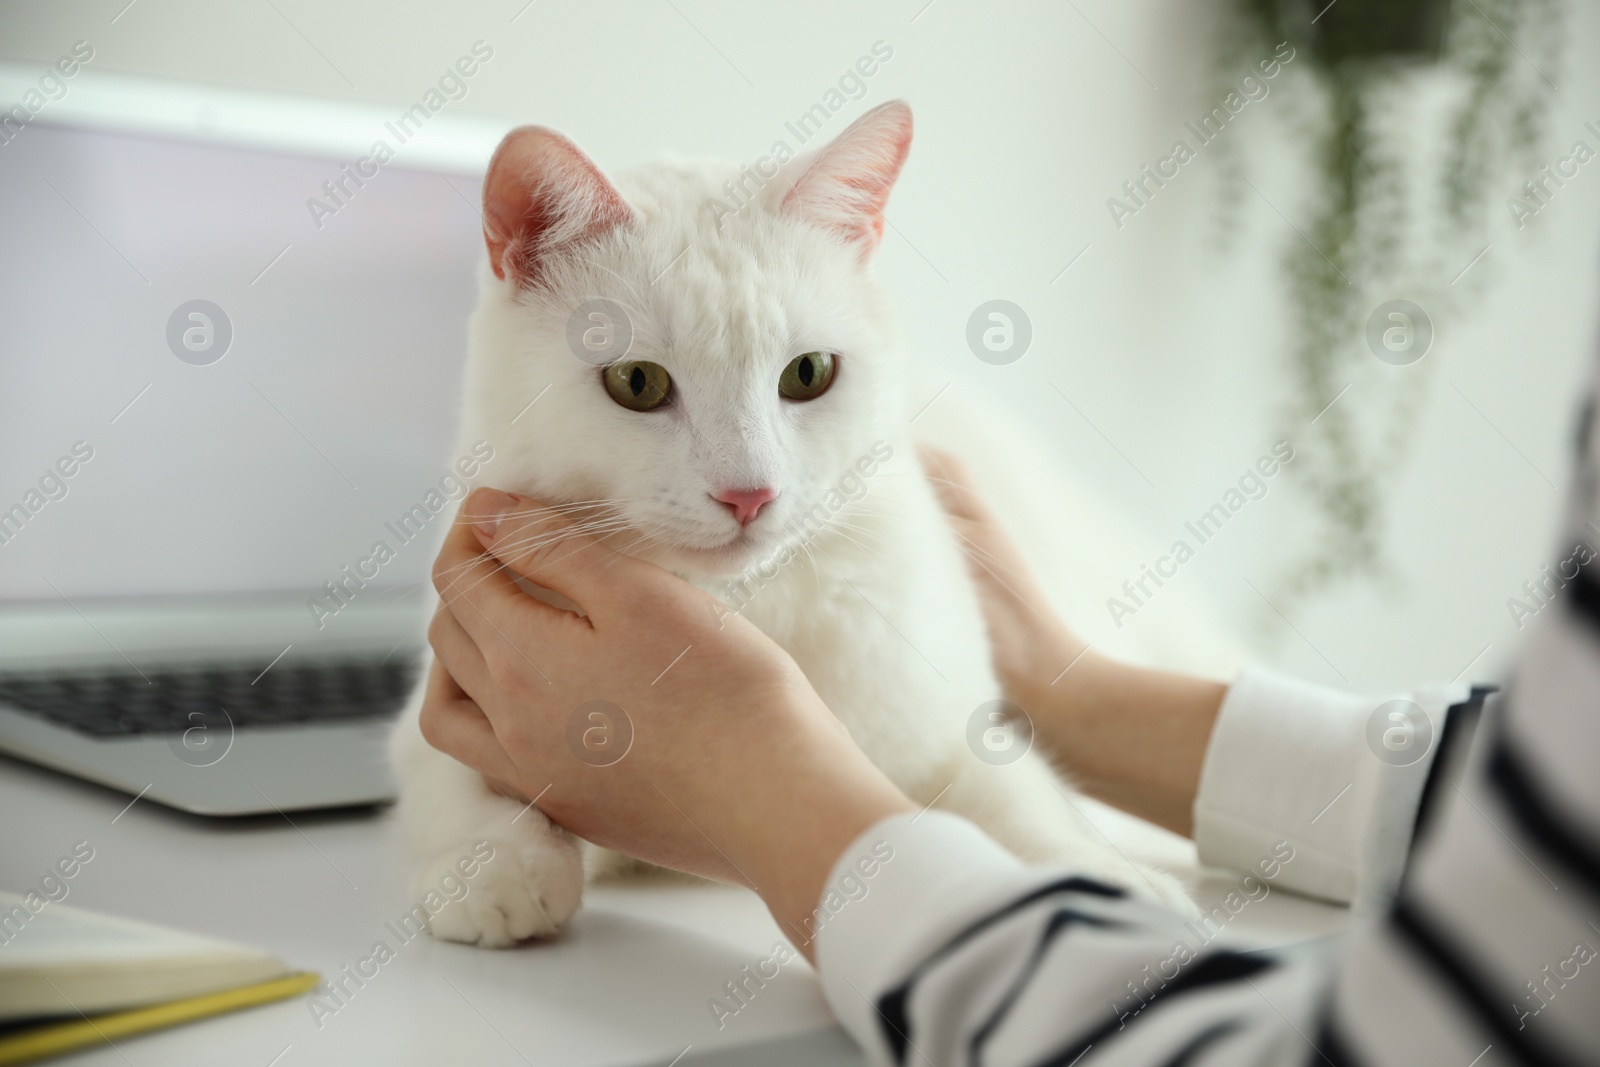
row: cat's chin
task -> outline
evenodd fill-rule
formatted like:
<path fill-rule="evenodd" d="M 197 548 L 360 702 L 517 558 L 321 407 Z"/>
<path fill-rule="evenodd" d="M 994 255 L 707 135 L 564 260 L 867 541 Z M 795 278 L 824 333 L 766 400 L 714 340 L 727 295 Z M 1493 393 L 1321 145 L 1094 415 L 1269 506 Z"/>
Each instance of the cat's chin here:
<path fill-rule="evenodd" d="M 740 535 L 720 545 L 704 546 L 656 543 L 645 550 L 631 553 L 690 579 L 706 581 L 732 578 L 747 572 L 756 572 L 764 563 L 782 553 L 782 547 Z"/>

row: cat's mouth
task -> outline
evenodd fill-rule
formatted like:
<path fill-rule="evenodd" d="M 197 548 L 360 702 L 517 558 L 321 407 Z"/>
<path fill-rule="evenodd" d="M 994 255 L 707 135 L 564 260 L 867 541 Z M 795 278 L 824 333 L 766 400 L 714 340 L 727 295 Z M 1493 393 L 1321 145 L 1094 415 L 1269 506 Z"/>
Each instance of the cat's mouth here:
<path fill-rule="evenodd" d="M 659 546 L 672 558 L 678 569 L 685 569 L 706 577 L 727 577 L 759 565 L 766 554 L 772 551 L 769 539 L 752 534 L 745 529 L 719 544 L 669 544 Z"/>
<path fill-rule="evenodd" d="M 768 557 L 779 558 L 786 538 L 762 519 L 718 540 L 718 531 L 694 528 L 669 521 L 654 521 L 652 516 L 630 515 L 622 508 L 572 504 L 554 506 L 575 519 L 573 532 L 596 536 L 612 549 L 651 562 L 672 571 L 699 578 L 726 578 L 763 565 Z"/>
<path fill-rule="evenodd" d="M 685 539 L 680 532 L 677 536 L 648 535 L 618 538 L 612 542 L 615 548 L 690 578 L 701 579 L 725 579 L 749 573 L 762 573 L 768 580 L 800 550 L 788 546 L 787 538 L 745 529 L 720 542 Z"/>

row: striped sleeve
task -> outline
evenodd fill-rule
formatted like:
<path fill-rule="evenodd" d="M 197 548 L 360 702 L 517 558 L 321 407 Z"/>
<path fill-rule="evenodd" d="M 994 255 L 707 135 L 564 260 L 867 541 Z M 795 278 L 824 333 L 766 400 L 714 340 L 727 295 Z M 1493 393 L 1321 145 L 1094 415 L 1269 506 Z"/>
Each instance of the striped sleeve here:
<path fill-rule="evenodd" d="M 1286 951 L 1250 952 L 1209 934 L 1197 922 L 1090 879 L 1024 867 L 971 824 L 955 816 L 933 811 L 883 820 L 844 853 L 830 883 L 861 885 L 818 933 L 818 964 L 826 994 L 842 1023 L 881 1065 L 1035 1065 L 1268 1063 L 1285 1042 L 1283 1018 L 1313 1019 L 1324 983 L 1326 945 L 1310 945 Z M 859 856 L 879 857 L 872 878 L 860 877 Z"/>
<path fill-rule="evenodd" d="M 1309 890 L 1341 899 L 1361 898 L 1364 885 L 1392 890 L 1341 939 L 1255 951 L 1202 935 L 1191 920 L 1069 871 L 1026 869 L 965 820 L 937 812 L 892 818 L 875 825 L 840 858 L 829 885 L 842 887 L 816 942 L 825 993 L 842 1022 L 879 1064 L 1093 1067 L 1108 1065 L 1318 1064 L 1482 1067 L 1600 1064 L 1600 560 L 1567 575 L 1559 597 L 1542 609 L 1503 693 L 1478 688 L 1438 719 L 1436 753 L 1426 774 L 1411 781 L 1380 773 L 1352 824 L 1319 840 L 1324 860 Z M 1284 816 L 1272 796 L 1295 776 L 1275 768 L 1266 786 L 1221 791 L 1226 823 L 1210 853 L 1265 839 Z M 1586 412 L 1566 544 L 1585 543 L 1600 529 L 1593 420 Z M 1334 768 L 1348 768 L 1353 712 L 1332 703 L 1320 709 L 1333 728 L 1321 750 Z M 1304 774 L 1321 775 L 1317 743 L 1300 744 L 1253 701 L 1254 729 L 1278 730 Z M 1367 756 L 1384 764 L 1382 715 Z"/>
<path fill-rule="evenodd" d="M 1567 586 L 1563 600 L 1541 620 L 1505 696 L 1490 705 L 1458 781 L 1439 776 L 1404 884 L 1383 923 L 1353 933 L 1320 1025 L 1334 1063 L 1600 1064 L 1600 773 L 1600 586 L 1586 573 Z"/>

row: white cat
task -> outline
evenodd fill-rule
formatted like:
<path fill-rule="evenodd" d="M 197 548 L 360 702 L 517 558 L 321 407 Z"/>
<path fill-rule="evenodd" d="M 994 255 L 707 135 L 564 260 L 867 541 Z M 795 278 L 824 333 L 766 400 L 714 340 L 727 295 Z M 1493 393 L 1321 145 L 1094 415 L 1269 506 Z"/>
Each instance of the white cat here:
<path fill-rule="evenodd" d="M 462 441 L 491 441 L 496 456 L 482 480 L 553 503 L 574 504 L 622 549 L 661 564 L 740 610 L 789 652 L 862 749 L 912 799 L 969 817 L 1025 861 L 1057 861 L 1174 904 L 1187 901 L 1177 880 L 1135 867 L 1076 812 L 1076 795 L 1036 751 L 1001 766 L 977 758 L 1000 728 L 977 709 L 999 697 L 980 611 L 957 544 L 916 458 L 909 429 L 907 360 L 892 303 L 870 273 L 889 193 L 910 147 L 911 112 L 895 101 L 870 111 L 824 148 L 771 174 L 714 164 L 656 163 L 607 179 L 577 147 L 556 132 L 528 126 L 506 136 L 485 180 L 484 213 L 489 262 L 471 329 Z M 423 742 L 413 700 L 391 746 L 401 788 L 399 815 L 418 864 L 415 887 L 427 891 L 484 839 L 496 849 L 465 898 L 432 918 L 435 936 L 494 947 L 554 932 L 579 908 L 587 849 L 592 871 L 619 866 L 617 858 L 578 842 L 533 810 L 490 791 L 479 776 Z"/>

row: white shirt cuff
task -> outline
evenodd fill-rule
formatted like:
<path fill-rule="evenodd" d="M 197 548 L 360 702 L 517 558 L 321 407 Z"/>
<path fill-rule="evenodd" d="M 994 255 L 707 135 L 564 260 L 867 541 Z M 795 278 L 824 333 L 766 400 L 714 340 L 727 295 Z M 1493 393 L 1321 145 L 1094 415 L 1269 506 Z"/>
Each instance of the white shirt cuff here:
<path fill-rule="evenodd" d="M 867 1048 L 881 1047 L 877 1009 L 870 998 L 906 978 L 929 951 L 946 942 L 1014 885 L 1024 886 L 1033 872 L 967 820 L 931 809 L 918 815 L 894 816 L 876 823 L 846 849 L 834 866 L 813 920 L 817 965 L 824 992 L 841 1024 Z"/>
<path fill-rule="evenodd" d="M 1258 868 L 1265 862 L 1282 864 L 1275 884 L 1310 895 L 1361 906 L 1388 898 L 1397 886 L 1409 847 L 1421 794 L 1437 750 L 1448 707 L 1467 698 L 1467 685 L 1438 686 L 1401 697 L 1374 699 L 1352 695 L 1257 669 L 1243 671 L 1225 697 L 1206 755 L 1194 811 L 1196 845 L 1202 863 L 1240 870 Z"/>

